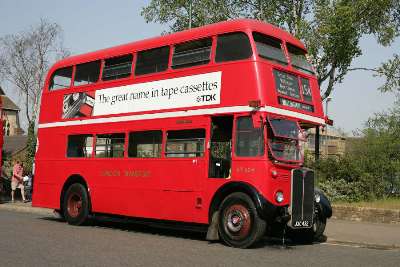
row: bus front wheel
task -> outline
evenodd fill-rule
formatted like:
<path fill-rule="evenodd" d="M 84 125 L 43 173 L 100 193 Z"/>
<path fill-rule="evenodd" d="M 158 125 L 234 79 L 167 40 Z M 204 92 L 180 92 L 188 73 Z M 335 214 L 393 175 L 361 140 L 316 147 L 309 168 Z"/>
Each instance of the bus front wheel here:
<path fill-rule="evenodd" d="M 219 233 L 222 240 L 229 246 L 240 248 L 246 248 L 253 245 L 263 237 L 266 229 L 266 222 L 260 218 L 256 210 L 256 208 L 251 198 L 246 194 L 239 192 L 231 194 L 224 199 L 220 208 L 219 225 Z"/>
<path fill-rule="evenodd" d="M 82 225 L 87 219 L 89 215 L 89 202 L 88 193 L 86 189 L 82 184 L 78 183 L 73 183 L 75 184 L 70 185 L 68 189 L 66 190 L 63 201 L 63 213 L 64 217 L 68 224 L 75 225 Z"/>

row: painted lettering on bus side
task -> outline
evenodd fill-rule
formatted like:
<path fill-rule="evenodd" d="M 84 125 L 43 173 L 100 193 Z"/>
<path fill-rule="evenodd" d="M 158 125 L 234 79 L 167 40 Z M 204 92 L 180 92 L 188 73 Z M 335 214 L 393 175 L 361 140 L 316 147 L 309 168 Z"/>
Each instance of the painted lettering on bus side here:
<path fill-rule="evenodd" d="M 104 170 L 101 172 L 101 176 L 108 177 L 118 177 L 122 176 L 129 177 L 149 177 L 151 173 L 149 170 L 121 170 L 123 171 L 117 170 Z"/>
<path fill-rule="evenodd" d="M 247 174 L 251 173 L 255 173 L 255 168 L 250 167 L 246 167 L 240 166 L 236 168 L 236 172 L 239 173 L 245 173 Z"/>
<path fill-rule="evenodd" d="M 121 172 L 118 170 L 104 170 L 101 172 L 101 176 L 110 177 L 116 177 L 121 175 Z"/>
<path fill-rule="evenodd" d="M 151 172 L 148 170 L 125 170 L 124 173 L 125 176 L 128 177 L 149 177 Z"/>

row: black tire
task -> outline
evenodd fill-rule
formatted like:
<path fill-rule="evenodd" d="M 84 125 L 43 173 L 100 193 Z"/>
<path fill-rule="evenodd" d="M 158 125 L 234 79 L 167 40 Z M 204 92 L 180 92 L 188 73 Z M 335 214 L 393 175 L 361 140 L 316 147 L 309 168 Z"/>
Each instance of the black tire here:
<path fill-rule="evenodd" d="M 66 191 L 63 200 L 63 215 L 64 219 L 69 223 L 67 224 L 76 225 L 80 225 L 84 224 L 87 220 L 89 216 L 90 210 L 90 206 L 88 194 L 86 187 L 79 183 L 75 183 L 70 185 Z"/>
<path fill-rule="evenodd" d="M 325 230 L 326 224 L 326 218 L 318 209 L 318 213 L 316 213 L 316 217 L 315 215 L 312 231 L 313 231 L 313 237 L 315 241 L 321 241 L 323 237 L 323 234 Z"/>
<path fill-rule="evenodd" d="M 221 204 L 219 211 L 220 212 L 218 226 L 220 236 L 224 243 L 230 246 L 238 248 L 247 248 L 253 245 L 264 236 L 266 228 L 266 222 L 260 218 L 256 210 L 256 208 L 251 198 L 247 194 L 238 192 L 228 195 Z"/>

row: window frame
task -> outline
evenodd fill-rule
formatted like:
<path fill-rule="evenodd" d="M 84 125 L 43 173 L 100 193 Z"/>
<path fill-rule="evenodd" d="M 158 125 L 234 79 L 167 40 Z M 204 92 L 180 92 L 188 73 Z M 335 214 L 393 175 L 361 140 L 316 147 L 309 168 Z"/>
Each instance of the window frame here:
<path fill-rule="evenodd" d="M 71 133 L 66 135 L 66 147 L 65 158 L 68 159 L 89 159 L 94 157 L 95 150 L 95 144 L 96 138 L 95 134 L 91 133 Z M 69 144 L 69 137 L 73 137 L 71 136 L 81 136 L 92 137 L 91 155 L 87 157 L 83 156 L 68 156 Z M 88 148 L 86 145 L 85 148 Z"/>
<path fill-rule="evenodd" d="M 164 152 L 163 154 L 164 138 L 164 131 L 160 129 L 150 130 L 136 129 L 138 130 L 129 130 L 126 135 L 127 136 L 126 153 L 126 157 L 130 159 L 159 159 L 163 158 Z M 161 141 L 159 149 L 159 156 L 151 157 L 138 157 L 130 156 L 129 152 L 130 150 L 131 134 L 134 133 L 143 133 L 146 132 L 158 132 L 162 135 L 160 135 Z M 153 143 L 153 147 L 155 144 L 156 143 Z"/>
<path fill-rule="evenodd" d="M 72 66 L 67 66 L 58 68 L 54 70 L 50 76 L 49 83 L 48 81 L 47 91 L 49 92 L 53 92 L 68 89 L 72 87 L 73 87 L 73 83 L 75 74 L 75 65 L 70 65 Z M 70 68 L 71 68 L 71 76 L 69 86 L 58 88 L 51 88 L 51 84 L 53 83 L 54 85 L 54 78 L 56 74 L 59 70 L 67 69 Z"/>
<path fill-rule="evenodd" d="M 171 52 L 171 58 L 169 63 L 169 67 L 173 70 L 177 70 L 189 68 L 194 67 L 207 65 L 211 63 L 212 63 L 212 51 L 214 46 L 214 40 L 213 36 L 204 36 L 206 37 L 201 37 L 196 39 L 188 40 L 179 43 L 175 43 L 172 47 Z M 176 54 L 175 52 L 177 47 L 177 46 L 184 45 L 190 43 L 199 42 L 204 40 L 205 41 L 210 41 L 208 59 L 209 60 L 204 63 L 200 63 L 205 61 L 204 60 L 200 61 L 196 61 L 188 63 L 178 65 L 174 65 L 174 58 Z M 203 49 L 208 46 L 205 46 L 200 48 L 188 50 L 185 51 L 190 51 Z"/>
<path fill-rule="evenodd" d="M 286 42 L 285 45 L 286 45 L 287 55 L 290 61 L 290 64 L 292 68 L 304 74 L 308 75 L 315 76 L 315 71 L 313 67 L 309 61 L 308 60 L 306 54 L 307 56 L 307 51 L 289 42 Z M 293 64 L 293 60 L 292 54 L 295 54 L 290 52 L 291 48 L 292 49 L 299 51 L 304 52 L 303 56 L 310 67 L 310 70 L 301 67 Z"/>
<path fill-rule="evenodd" d="M 148 75 L 152 75 L 162 73 L 170 69 L 171 61 L 171 53 L 172 55 L 171 49 L 172 51 L 171 45 L 162 45 L 164 46 L 160 46 L 146 49 L 138 51 L 135 52 L 135 59 L 134 63 L 133 74 L 135 77 L 142 77 Z M 158 49 L 162 49 L 163 48 L 168 48 L 168 53 L 166 65 L 166 68 L 159 71 L 142 73 L 137 74 L 137 69 L 139 65 L 138 63 L 140 55 L 140 53 L 152 51 L 154 51 Z"/>
<path fill-rule="evenodd" d="M 164 131 L 165 138 L 163 142 L 162 153 L 164 158 L 171 159 L 186 159 L 201 158 L 205 158 L 208 152 L 206 148 L 207 135 L 207 131 L 206 128 L 200 126 L 200 127 L 172 129 L 168 129 Z M 168 141 L 170 140 L 168 137 L 168 133 L 171 132 L 192 131 L 196 131 L 194 130 L 203 131 L 204 131 L 204 137 L 200 138 L 191 138 L 183 139 L 185 138 L 179 139 L 172 139 L 173 141 L 180 140 L 198 140 L 202 139 L 203 143 L 202 144 L 203 150 L 201 151 L 193 151 L 195 152 L 188 151 L 188 153 L 185 149 L 185 152 L 175 151 L 167 152 L 168 146 Z M 167 156 L 170 154 L 180 154 L 184 155 L 195 154 L 195 156 Z M 197 147 L 198 143 L 196 143 Z"/>
<path fill-rule="evenodd" d="M 291 119 L 284 117 L 272 115 L 268 115 L 270 116 L 267 116 L 267 121 L 269 124 L 275 137 L 287 139 L 298 140 L 302 140 L 299 136 L 301 132 L 301 128 L 297 120 Z M 278 134 L 278 130 L 276 126 L 271 122 L 275 120 L 281 120 L 293 123 L 297 126 L 297 130 L 298 130 L 297 136 L 294 137 L 286 135 Z"/>
<path fill-rule="evenodd" d="M 238 155 L 238 143 L 239 137 L 238 139 L 239 134 L 238 129 L 238 121 L 240 118 L 244 118 L 246 117 L 250 118 L 251 123 L 252 122 L 252 118 L 251 114 L 239 114 L 235 116 L 234 120 L 233 143 L 232 148 L 233 156 L 237 159 L 243 159 L 258 158 L 256 159 L 264 158 L 266 154 L 266 147 L 265 149 L 266 144 L 265 141 L 267 136 L 265 130 L 266 126 L 265 128 L 264 124 L 259 128 L 254 128 L 254 125 L 252 125 L 253 129 L 260 129 L 261 136 L 260 145 L 261 151 L 259 148 L 259 153 L 258 155 L 254 155 L 248 156 Z"/>
<path fill-rule="evenodd" d="M 285 68 L 289 66 L 290 59 L 289 59 L 287 53 L 286 55 L 285 41 L 277 37 L 275 37 L 271 35 L 256 31 L 252 31 L 251 38 L 252 36 L 252 41 L 254 44 L 254 48 L 256 53 L 257 58 L 268 61 L 272 64 L 280 66 Z M 255 39 L 254 34 L 262 35 L 270 40 L 279 42 L 280 46 L 280 51 L 281 49 L 282 54 L 286 61 L 284 62 L 277 59 L 275 59 L 263 56 L 259 53 L 256 40 Z"/>
<path fill-rule="evenodd" d="M 127 133 L 124 131 L 119 131 L 121 132 L 103 133 L 95 133 L 94 135 L 95 139 L 94 146 L 93 157 L 97 159 L 122 159 L 126 157 L 126 139 Z M 114 135 L 115 133 L 115 135 L 120 134 L 124 136 L 123 139 L 122 148 L 122 156 L 118 157 L 114 157 L 104 156 L 101 157 L 97 156 L 98 146 L 98 142 L 99 136 L 105 135 L 103 136 L 110 135 Z M 103 153 L 104 151 L 106 156 L 108 152 L 107 147 L 109 147 L 109 145 L 112 149 L 114 144 L 109 144 L 105 143 L 107 144 L 102 145 L 104 144 L 99 145 L 102 147 L 105 147 L 105 150 L 101 150 Z M 114 150 L 109 150 L 113 153 L 114 153 Z M 123 138 L 118 138 L 118 139 L 122 139 Z M 117 151 L 121 151 L 121 150 L 117 150 Z"/>
<path fill-rule="evenodd" d="M 249 35 L 247 31 L 238 30 L 236 31 L 224 32 L 216 34 L 214 37 L 215 38 L 212 57 L 212 62 L 216 64 L 221 64 L 233 62 L 238 62 L 251 59 L 253 57 L 254 53 L 253 49 L 252 40 Z M 218 52 L 218 43 L 219 37 L 227 35 L 232 35 L 234 34 L 242 34 L 246 36 L 248 42 L 250 54 L 245 58 L 236 59 L 222 60 L 217 60 Z"/>
<path fill-rule="evenodd" d="M 101 82 L 101 77 L 103 69 L 103 59 L 94 59 L 96 60 L 92 60 L 85 62 L 81 62 L 77 64 L 74 64 L 74 69 L 73 78 L 72 87 L 76 88 L 77 87 L 81 87 L 93 85 L 99 83 L 100 80 Z M 90 83 L 82 84 L 75 84 L 79 65 L 83 65 L 92 63 L 96 63 L 94 62 L 99 62 L 99 71 L 98 75 L 97 80 Z"/>
<path fill-rule="evenodd" d="M 114 55 L 107 57 L 101 59 L 101 68 L 99 81 L 103 83 L 125 80 L 130 79 L 133 77 L 134 73 L 134 69 L 136 58 L 136 53 L 130 52 L 128 53 Z M 104 71 L 105 69 L 105 65 L 107 60 L 114 59 L 126 56 L 130 56 L 128 55 L 132 56 L 131 66 L 130 69 L 130 73 L 128 76 L 120 78 L 105 80 L 103 78 Z"/>

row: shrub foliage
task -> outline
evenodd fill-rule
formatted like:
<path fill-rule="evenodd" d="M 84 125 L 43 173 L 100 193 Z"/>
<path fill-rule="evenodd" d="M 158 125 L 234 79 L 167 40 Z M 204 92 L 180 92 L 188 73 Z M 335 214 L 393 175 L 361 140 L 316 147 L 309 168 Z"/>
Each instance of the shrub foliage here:
<path fill-rule="evenodd" d="M 376 114 L 371 118 L 367 122 L 364 129 L 359 132 L 358 137 L 353 138 L 348 142 L 345 155 L 333 158 L 322 158 L 317 161 L 309 159 L 306 164 L 317 171 L 319 185 L 328 195 L 334 201 L 353 201 L 370 200 L 396 196 L 400 196 L 400 104 L 398 101 L 394 108 L 384 113 Z"/>

